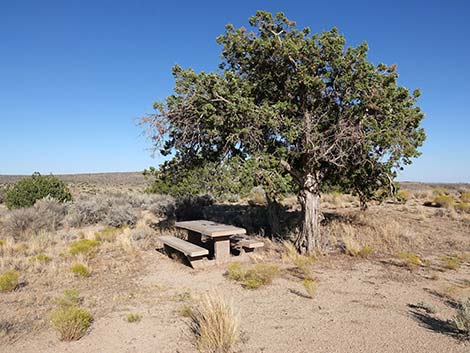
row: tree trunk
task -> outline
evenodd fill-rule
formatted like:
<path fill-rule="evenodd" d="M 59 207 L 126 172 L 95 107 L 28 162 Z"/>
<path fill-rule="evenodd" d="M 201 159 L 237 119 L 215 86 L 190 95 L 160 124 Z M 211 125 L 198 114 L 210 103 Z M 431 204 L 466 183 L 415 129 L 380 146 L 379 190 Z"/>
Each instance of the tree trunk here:
<path fill-rule="evenodd" d="M 295 244 L 296 249 L 302 254 L 312 254 L 314 250 L 320 248 L 321 244 L 320 217 L 320 191 L 318 183 L 315 180 L 312 175 L 308 175 L 300 194 L 300 200 L 302 207 L 303 217 L 304 217 L 301 231 L 298 235 Z"/>
<path fill-rule="evenodd" d="M 271 200 L 268 196 L 267 199 L 267 219 L 271 234 L 272 237 L 276 237 L 280 235 L 281 230 L 280 221 L 280 207 L 279 203 L 275 200 Z"/>

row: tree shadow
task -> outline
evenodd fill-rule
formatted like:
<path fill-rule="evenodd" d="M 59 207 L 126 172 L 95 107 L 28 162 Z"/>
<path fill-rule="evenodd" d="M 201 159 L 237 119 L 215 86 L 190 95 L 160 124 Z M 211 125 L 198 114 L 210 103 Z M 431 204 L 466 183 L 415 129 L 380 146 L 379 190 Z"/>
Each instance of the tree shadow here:
<path fill-rule="evenodd" d="M 424 292 L 425 291 L 436 298 L 442 301 L 444 304 L 453 309 L 458 309 L 460 306 L 460 304 L 455 300 L 435 290 L 428 288 L 424 288 Z"/>
<path fill-rule="evenodd" d="M 419 323 L 419 325 L 429 330 L 450 336 L 454 338 L 458 338 L 458 339 L 462 338 L 461 332 L 448 320 L 442 320 L 438 318 L 422 313 L 417 310 L 413 308 L 410 312 L 413 319 Z"/>

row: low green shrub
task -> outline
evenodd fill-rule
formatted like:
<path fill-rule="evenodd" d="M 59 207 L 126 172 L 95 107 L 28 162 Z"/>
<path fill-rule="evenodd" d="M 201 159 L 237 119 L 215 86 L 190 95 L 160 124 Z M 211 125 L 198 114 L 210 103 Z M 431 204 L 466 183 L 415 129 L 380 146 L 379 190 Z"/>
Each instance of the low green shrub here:
<path fill-rule="evenodd" d="M 13 270 L 7 270 L 1 275 L 0 276 L 0 292 L 10 292 L 14 290 L 17 287 L 19 278 L 19 273 Z"/>
<path fill-rule="evenodd" d="M 88 267 L 83 264 L 78 263 L 71 266 L 71 270 L 76 276 L 83 277 L 89 277 L 91 276 L 91 272 L 88 268 Z"/>
<path fill-rule="evenodd" d="M 126 317 L 126 321 L 130 323 L 133 323 L 138 322 L 142 319 L 142 315 L 135 313 L 129 313 Z"/>
<path fill-rule="evenodd" d="M 274 278 L 278 276 L 279 272 L 278 266 L 273 264 L 257 264 L 253 266 L 249 267 L 245 267 L 238 263 L 232 263 L 228 268 L 226 275 L 229 279 L 234 281 L 241 282 L 243 287 L 249 289 L 257 289 L 263 286 L 271 284 Z"/>
<path fill-rule="evenodd" d="M 30 258 L 31 263 L 32 262 L 37 262 L 48 263 L 53 260 L 52 259 L 51 257 L 45 254 L 41 253 Z"/>
<path fill-rule="evenodd" d="M 54 311 L 51 316 L 51 323 L 53 327 L 58 333 L 60 341 L 71 341 L 81 339 L 91 325 L 93 318 L 91 314 L 85 309 L 74 306 L 62 306 Z"/>
<path fill-rule="evenodd" d="M 25 177 L 12 186 L 8 188 L 5 197 L 5 204 L 9 209 L 29 207 L 33 206 L 36 201 L 46 197 L 50 197 L 61 202 L 69 201 L 72 200 L 72 196 L 65 182 L 52 175 L 44 176 L 38 173 L 34 173 L 31 177 Z"/>
<path fill-rule="evenodd" d="M 88 254 L 101 244 L 99 241 L 95 240 L 85 239 L 81 239 L 70 244 L 69 247 L 69 253 L 73 255 L 82 254 Z"/>

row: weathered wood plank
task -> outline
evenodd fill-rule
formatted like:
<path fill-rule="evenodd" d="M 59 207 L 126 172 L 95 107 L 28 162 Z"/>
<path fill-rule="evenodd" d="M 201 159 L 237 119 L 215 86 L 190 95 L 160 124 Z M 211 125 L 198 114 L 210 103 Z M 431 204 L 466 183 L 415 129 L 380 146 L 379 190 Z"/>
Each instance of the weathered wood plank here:
<path fill-rule="evenodd" d="M 210 252 L 206 249 L 186 241 L 182 239 L 171 236 L 160 236 L 158 239 L 163 243 L 183 253 L 188 257 L 193 258 L 203 256 L 207 256 Z"/>
<path fill-rule="evenodd" d="M 189 230 L 211 237 L 222 237 L 226 236 L 235 235 L 246 234 L 246 229 L 223 224 L 205 220 L 195 220 L 193 221 L 188 221 L 176 222 L 175 225 L 177 227 Z"/>

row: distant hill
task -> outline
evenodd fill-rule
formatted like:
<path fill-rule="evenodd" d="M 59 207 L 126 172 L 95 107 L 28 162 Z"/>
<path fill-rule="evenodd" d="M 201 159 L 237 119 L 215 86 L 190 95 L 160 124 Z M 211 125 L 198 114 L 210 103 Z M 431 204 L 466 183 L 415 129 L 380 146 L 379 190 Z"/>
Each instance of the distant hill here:
<path fill-rule="evenodd" d="M 114 172 L 110 173 L 93 173 L 73 174 L 55 175 L 69 184 L 81 184 L 83 183 L 99 185 L 120 185 L 140 187 L 146 184 L 144 177 L 141 172 Z M 15 183 L 25 175 L 0 175 L 0 185 Z"/>

